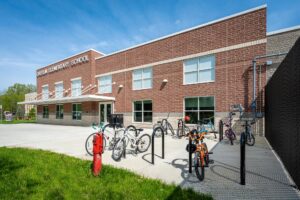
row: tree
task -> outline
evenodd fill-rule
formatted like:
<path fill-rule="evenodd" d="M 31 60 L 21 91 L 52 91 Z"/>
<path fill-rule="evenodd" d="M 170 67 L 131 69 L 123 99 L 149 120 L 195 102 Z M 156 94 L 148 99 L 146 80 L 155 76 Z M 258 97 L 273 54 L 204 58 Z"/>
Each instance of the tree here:
<path fill-rule="evenodd" d="M 36 111 L 35 108 L 31 108 L 29 112 L 29 116 L 31 119 L 35 119 L 36 115 Z"/>
<path fill-rule="evenodd" d="M 24 84 L 15 83 L 14 85 L 9 87 L 4 93 L 0 95 L 0 104 L 3 105 L 3 111 L 9 111 L 13 113 L 16 113 L 18 109 L 17 101 L 18 102 L 24 101 L 25 97 L 25 94 L 36 91 L 36 86 L 35 86 L 31 84 L 26 85 Z"/>

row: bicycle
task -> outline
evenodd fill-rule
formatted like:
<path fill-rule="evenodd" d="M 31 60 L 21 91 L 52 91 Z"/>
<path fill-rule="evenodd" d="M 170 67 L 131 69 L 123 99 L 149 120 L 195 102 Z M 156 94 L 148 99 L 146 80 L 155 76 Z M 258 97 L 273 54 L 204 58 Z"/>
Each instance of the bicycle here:
<path fill-rule="evenodd" d="M 218 133 L 215 129 L 215 127 L 211 119 L 214 117 L 209 117 L 211 118 L 205 118 L 202 120 L 198 121 L 197 127 L 197 131 L 207 131 L 209 133 L 213 133 L 214 135 L 215 140 L 217 138 L 216 133 Z"/>
<path fill-rule="evenodd" d="M 256 121 L 252 121 L 251 123 L 250 121 L 250 125 L 248 122 L 244 123 L 246 124 L 241 126 L 246 127 L 245 138 L 246 136 L 246 144 L 249 146 L 254 146 L 255 142 L 255 138 L 253 134 L 251 128 L 251 124 L 252 126 L 255 122 Z"/>
<path fill-rule="evenodd" d="M 108 148 L 108 150 L 114 149 L 113 148 L 115 144 L 118 140 L 120 133 L 125 130 L 120 124 L 115 125 L 109 124 L 103 125 L 101 122 L 98 126 L 94 123 L 93 122 L 92 127 L 96 132 L 93 133 L 88 136 L 85 143 L 85 148 L 87 152 L 89 155 L 93 156 L 93 141 L 94 135 L 95 135 L 100 132 L 103 132 L 103 147 L 104 149 Z M 108 147 L 107 144 L 107 140 L 108 142 Z"/>
<path fill-rule="evenodd" d="M 233 145 L 233 140 L 236 140 L 236 135 L 233 130 L 232 127 L 232 122 L 233 118 L 232 116 L 236 114 L 234 112 L 230 112 L 229 114 L 229 118 L 227 122 L 223 124 L 228 128 L 225 131 L 225 135 L 230 141 L 231 145 Z"/>
<path fill-rule="evenodd" d="M 178 119 L 178 124 L 177 133 L 177 137 L 180 138 L 187 133 L 191 132 L 190 131 L 189 127 L 187 127 L 183 119 Z M 189 119 L 189 117 L 185 117 L 185 119 Z M 188 121 L 190 120 L 185 120 Z"/>
<path fill-rule="evenodd" d="M 142 153 L 147 151 L 149 147 L 151 142 L 151 138 L 150 135 L 146 134 L 139 136 L 143 129 L 137 129 L 132 125 L 125 129 L 123 136 L 120 138 L 113 148 L 112 157 L 115 161 L 119 161 L 125 150 L 129 142 L 131 144 L 131 148 L 134 148 L 136 153 L 138 152 Z M 132 131 L 137 131 L 136 133 Z"/>
<path fill-rule="evenodd" d="M 157 121 L 157 123 L 153 126 L 153 130 L 158 127 L 161 127 L 166 135 L 167 133 L 168 135 L 168 130 L 170 130 L 173 137 L 175 134 L 174 130 L 172 126 L 168 120 L 170 114 L 169 112 L 167 118 L 162 119 L 162 121 Z M 158 137 L 160 137 L 162 133 L 160 131 L 156 131 L 156 132 L 155 136 Z"/>
<path fill-rule="evenodd" d="M 208 133 L 206 132 L 199 132 L 195 129 L 194 129 L 185 136 L 188 136 L 191 141 L 192 139 L 192 146 L 187 145 L 187 146 L 186 150 L 189 152 L 194 153 L 194 165 L 197 178 L 201 181 L 203 181 L 205 176 L 205 167 L 209 167 L 209 164 L 213 164 L 214 162 L 213 160 L 209 158 L 209 154 L 213 154 L 213 152 L 209 152 L 207 147 L 206 143 L 203 142 L 204 136 Z"/>

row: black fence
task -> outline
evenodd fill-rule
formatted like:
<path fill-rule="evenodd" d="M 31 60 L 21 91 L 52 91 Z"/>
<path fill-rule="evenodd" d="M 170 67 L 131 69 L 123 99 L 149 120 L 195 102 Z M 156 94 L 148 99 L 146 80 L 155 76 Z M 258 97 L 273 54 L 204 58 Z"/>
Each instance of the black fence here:
<path fill-rule="evenodd" d="M 300 37 L 278 68 L 268 83 L 265 90 L 266 106 L 266 137 L 280 158 L 295 182 L 299 189 L 300 185 Z"/>

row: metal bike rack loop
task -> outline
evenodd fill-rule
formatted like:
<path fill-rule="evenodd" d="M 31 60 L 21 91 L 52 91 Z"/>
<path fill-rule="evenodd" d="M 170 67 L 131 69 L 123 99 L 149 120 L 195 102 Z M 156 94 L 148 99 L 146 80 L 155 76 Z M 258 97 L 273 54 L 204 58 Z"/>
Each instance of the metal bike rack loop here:
<path fill-rule="evenodd" d="M 154 156 L 155 151 L 154 153 L 155 147 L 154 149 L 155 143 L 154 144 L 155 139 L 155 134 L 157 130 L 158 132 L 159 128 L 162 134 L 162 157 L 160 158 L 164 159 L 165 155 L 165 139 L 164 141 L 165 134 L 162 128 L 161 127 L 157 127 L 153 130 L 152 137 L 152 147 L 151 154 L 152 160 L 151 162 L 154 166 L 154 158 L 155 154 Z"/>
<path fill-rule="evenodd" d="M 189 173 L 192 173 L 192 154 L 191 149 L 192 141 L 190 137 L 189 138 L 189 153 L 188 151 L 189 157 Z"/>
<path fill-rule="evenodd" d="M 240 140 L 240 183 L 241 185 L 245 185 L 246 170 L 245 163 L 245 152 L 246 136 L 245 134 L 248 130 L 248 121 L 246 121 L 245 132 L 241 133 Z"/>
<path fill-rule="evenodd" d="M 219 122 L 219 141 L 222 141 L 223 139 L 223 122 L 221 119 Z"/>

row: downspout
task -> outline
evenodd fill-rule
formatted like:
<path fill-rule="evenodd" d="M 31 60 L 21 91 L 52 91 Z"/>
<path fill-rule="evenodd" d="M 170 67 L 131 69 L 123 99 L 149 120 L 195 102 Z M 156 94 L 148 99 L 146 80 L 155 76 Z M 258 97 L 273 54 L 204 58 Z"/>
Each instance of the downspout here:
<path fill-rule="evenodd" d="M 270 54 L 258 56 L 255 56 L 252 62 L 253 76 L 253 99 L 251 105 L 252 111 L 255 118 L 256 118 L 257 115 L 256 110 L 257 107 L 256 102 L 256 63 L 258 59 L 267 58 L 277 56 L 287 55 L 289 53 L 287 52 L 282 52 L 284 53 L 279 52 L 279 53 Z"/>

